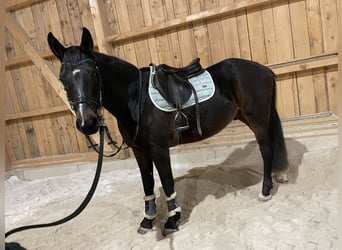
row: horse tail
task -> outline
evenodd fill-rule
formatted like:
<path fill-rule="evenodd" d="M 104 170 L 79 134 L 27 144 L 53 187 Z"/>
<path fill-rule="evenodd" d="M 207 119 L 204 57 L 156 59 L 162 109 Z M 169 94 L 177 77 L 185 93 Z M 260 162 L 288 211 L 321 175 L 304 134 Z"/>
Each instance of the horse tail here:
<path fill-rule="evenodd" d="M 270 115 L 269 126 L 269 133 L 273 150 L 272 163 L 272 172 L 281 172 L 288 169 L 288 159 L 286 146 L 281 123 L 278 113 L 276 109 L 276 85 L 275 76 L 273 76 L 273 91 L 272 95 Z"/>

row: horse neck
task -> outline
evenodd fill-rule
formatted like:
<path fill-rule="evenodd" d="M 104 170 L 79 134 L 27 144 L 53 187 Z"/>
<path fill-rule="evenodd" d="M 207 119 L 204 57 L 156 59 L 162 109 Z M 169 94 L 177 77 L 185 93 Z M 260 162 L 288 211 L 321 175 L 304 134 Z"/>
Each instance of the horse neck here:
<path fill-rule="evenodd" d="M 139 69 L 133 65 L 125 61 L 118 58 L 105 55 L 100 53 L 95 54 L 101 75 L 103 88 L 103 106 L 121 122 L 125 123 L 129 122 L 131 125 L 132 121 L 128 107 L 128 103 L 129 99 L 128 94 L 128 89 L 130 85 L 134 82 L 139 80 Z"/>

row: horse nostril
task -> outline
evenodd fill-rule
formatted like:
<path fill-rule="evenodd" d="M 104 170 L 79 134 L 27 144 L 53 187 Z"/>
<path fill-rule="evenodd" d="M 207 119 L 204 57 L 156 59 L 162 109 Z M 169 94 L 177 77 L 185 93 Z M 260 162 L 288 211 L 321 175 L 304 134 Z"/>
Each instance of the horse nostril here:
<path fill-rule="evenodd" d="M 83 119 L 77 119 L 76 122 L 76 126 L 78 130 L 84 134 L 89 135 L 96 133 L 98 129 L 98 121 L 97 117 L 92 117 L 90 118 L 85 120 Z"/>
<path fill-rule="evenodd" d="M 95 125 L 97 125 L 98 121 L 99 120 L 95 117 L 94 117 L 90 120 L 92 120 L 92 124 Z"/>

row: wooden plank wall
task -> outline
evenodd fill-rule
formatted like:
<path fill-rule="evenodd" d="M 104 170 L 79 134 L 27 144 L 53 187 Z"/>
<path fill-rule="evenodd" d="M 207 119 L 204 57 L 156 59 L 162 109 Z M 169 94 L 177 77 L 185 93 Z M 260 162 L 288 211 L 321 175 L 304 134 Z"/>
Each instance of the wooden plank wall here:
<path fill-rule="evenodd" d="M 229 57 L 237 57 L 254 60 L 271 67 L 278 76 L 277 86 L 278 90 L 277 107 L 282 118 L 296 117 L 324 112 L 337 112 L 337 41 L 338 35 L 337 17 L 337 0 L 179 0 L 8 0 L 5 5 L 9 14 L 14 16 L 34 44 L 38 47 L 40 55 L 58 70 L 60 66 L 49 50 L 46 39 L 47 33 L 51 31 L 66 45 L 79 44 L 82 27 L 86 26 L 91 32 L 100 49 L 113 54 L 139 66 L 145 66 L 152 62 L 156 64 L 165 63 L 177 66 L 185 65 L 195 57 L 200 57 L 203 66 L 207 66 Z M 74 117 L 59 96 L 50 86 L 47 81 L 25 53 L 22 44 L 19 44 L 7 28 L 5 41 L 6 55 L 5 89 L 7 98 L 6 105 L 6 148 L 12 167 L 29 166 L 34 159 L 56 159 L 60 161 L 71 159 L 92 159 L 94 156 L 88 148 L 84 137 L 76 130 Z M 114 137 L 118 137 L 115 119 L 106 118 Z M 93 11 L 97 3 L 101 6 L 99 14 Z M 99 17 L 103 20 L 103 30 L 99 31 Z"/>

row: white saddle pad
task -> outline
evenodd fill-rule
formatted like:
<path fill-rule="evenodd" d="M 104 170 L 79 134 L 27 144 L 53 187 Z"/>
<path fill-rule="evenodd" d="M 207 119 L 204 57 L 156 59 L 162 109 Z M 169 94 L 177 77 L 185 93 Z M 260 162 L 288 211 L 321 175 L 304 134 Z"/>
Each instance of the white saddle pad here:
<path fill-rule="evenodd" d="M 199 103 L 206 101 L 214 95 L 215 91 L 215 87 L 214 83 L 210 74 L 205 70 L 203 73 L 197 76 L 190 78 L 189 81 L 194 87 L 196 91 L 198 98 Z M 166 112 L 171 112 L 176 110 L 176 108 L 170 105 L 159 92 L 156 88 L 154 88 L 152 83 L 155 75 L 154 71 L 153 66 L 150 66 L 150 71 L 149 86 L 148 93 L 149 91 L 149 96 L 153 104 L 159 109 Z M 183 108 L 189 107 L 195 104 L 195 101 L 193 93 L 190 98 L 183 106 Z"/>

